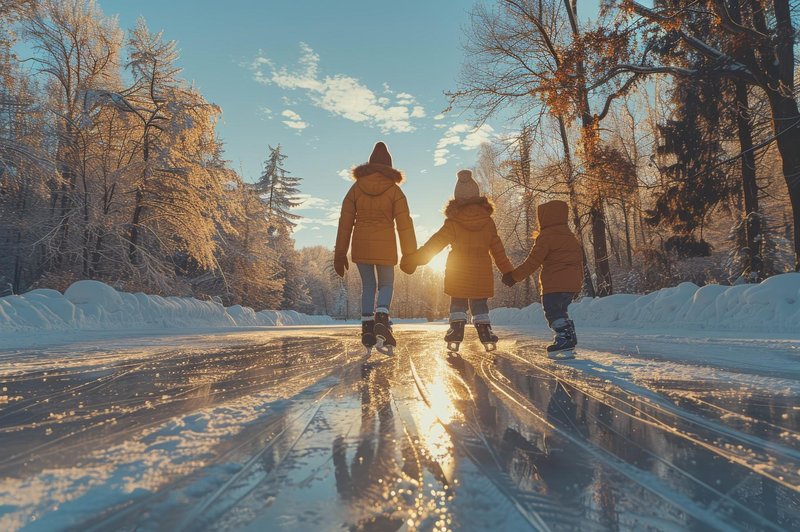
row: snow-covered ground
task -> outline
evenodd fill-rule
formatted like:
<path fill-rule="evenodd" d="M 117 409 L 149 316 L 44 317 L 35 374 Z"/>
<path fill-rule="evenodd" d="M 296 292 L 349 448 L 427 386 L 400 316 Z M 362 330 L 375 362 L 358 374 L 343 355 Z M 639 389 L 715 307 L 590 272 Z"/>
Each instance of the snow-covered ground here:
<path fill-rule="evenodd" d="M 85 280 L 73 283 L 64 293 L 49 289 L 36 289 L 21 295 L 0 297 L 0 349 L 22 349 L 58 345 L 92 344 L 105 339 L 151 339 L 159 334 L 196 337 L 199 332 L 206 334 L 225 334 L 240 329 L 260 329 L 264 327 L 287 327 L 328 325 L 360 322 L 335 320 L 328 316 L 302 314 L 295 311 L 256 310 L 238 305 L 227 307 L 214 301 L 203 301 L 188 297 L 164 297 L 139 293 L 124 293 L 98 281 Z M 397 324 L 424 323 L 424 318 L 392 320 Z"/>
<path fill-rule="evenodd" d="M 214 301 L 202 301 L 188 297 L 164 297 L 137 293 L 133 294 L 120 292 L 102 282 L 84 280 L 73 283 L 64 293 L 49 289 L 37 289 L 24 294 L 0 298 L 0 333 L 30 332 L 41 333 L 47 331 L 145 329 L 161 328 L 166 329 L 212 327 L 312 325 L 331 324 L 334 320 L 327 316 L 312 316 L 290 311 L 263 310 L 257 312 L 250 308 L 237 305 L 226 307 Z"/>
<path fill-rule="evenodd" d="M 686 282 L 674 287 L 666 288 L 644 295 L 618 294 L 601 298 L 584 298 L 570 306 L 569 312 L 578 327 L 591 327 L 633 329 L 647 328 L 695 331 L 726 331 L 800 334 L 800 273 L 787 273 L 772 277 L 759 284 L 744 284 L 736 286 L 708 285 L 702 287 Z M 492 323 L 499 325 L 536 327 L 542 329 L 546 326 L 541 306 L 537 303 L 522 309 L 499 308 L 491 310 Z"/>
<path fill-rule="evenodd" d="M 228 307 L 214 301 L 202 301 L 188 297 L 164 297 L 139 293 L 124 293 L 98 281 L 84 280 L 73 283 L 64 293 L 49 289 L 38 289 L 23 294 L 0 298 L 0 349 L 15 348 L 83 340 L 96 336 L 104 331 L 117 331 L 116 335 L 130 335 L 139 332 L 149 333 L 154 330 L 183 331 L 195 329 L 218 330 L 240 327 L 327 325 L 334 323 L 332 317 L 307 315 L 293 311 L 255 310 L 239 305 Z"/>
<path fill-rule="evenodd" d="M 732 286 L 709 285 L 701 287 L 688 283 L 639 296 L 623 294 L 602 298 L 585 298 L 569 306 L 569 313 L 576 323 L 580 350 L 598 353 L 606 352 L 642 359 L 669 360 L 738 370 L 766 375 L 785 375 L 800 379 L 800 273 L 788 273 L 773 277 L 759 284 Z M 543 339 L 551 335 L 539 303 L 521 309 L 499 308 L 489 312 L 493 324 Z"/>

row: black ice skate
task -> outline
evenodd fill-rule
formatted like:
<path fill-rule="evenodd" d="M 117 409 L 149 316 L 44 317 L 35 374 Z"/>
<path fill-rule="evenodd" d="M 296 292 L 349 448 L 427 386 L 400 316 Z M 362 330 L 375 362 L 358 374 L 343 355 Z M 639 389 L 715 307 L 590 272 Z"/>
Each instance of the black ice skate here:
<path fill-rule="evenodd" d="M 456 353 L 459 352 L 460 344 L 463 340 L 466 320 L 459 319 L 450 321 L 450 326 L 444 338 L 447 344 L 448 351 Z"/>
<path fill-rule="evenodd" d="M 361 341 L 363 346 L 365 347 L 366 355 L 368 358 L 370 356 L 372 348 L 376 345 L 376 338 L 374 332 L 375 319 L 371 319 L 369 320 L 362 320 L 362 328 Z"/>
<path fill-rule="evenodd" d="M 487 352 L 490 352 L 496 350 L 496 344 L 499 340 L 498 336 L 493 333 L 490 323 L 480 323 L 475 325 L 480 340 Z"/>
<path fill-rule="evenodd" d="M 388 314 L 384 312 L 376 312 L 375 317 L 374 333 L 376 340 L 375 347 L 380 353 L 391 356 L 393 355 L 393 349 L 397 345 L 394 336 L 393 336 Z"/>
<path fill-rule="evenodd" d="M 575 358 L 576 337 L 574 331 L 570 322 L 567 322 L 564 326 L 554 328 L 555 334 L 553 343 L 547 346 L 547 354 L 548 358 L 556 360 L 566 360 Z"/>

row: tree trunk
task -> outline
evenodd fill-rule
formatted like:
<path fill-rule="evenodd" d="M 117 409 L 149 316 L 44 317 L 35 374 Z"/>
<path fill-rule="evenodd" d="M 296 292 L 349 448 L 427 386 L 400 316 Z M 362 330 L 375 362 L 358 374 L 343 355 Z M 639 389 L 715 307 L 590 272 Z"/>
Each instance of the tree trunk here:
<path fill-rule="evenodd" d="M 612 232 L 610 224 L 606 223 L 606 228 L 607 240 L 610 245 L 612 251 L 614 255 L 617 266 L 621 266 L 621 258 L 618 244 L 615 241 Z"/>
<path fill-rule="evenodd" d="M 138 262 L 137 248 L 139 243 L 139 226 L 141 219 L 143 209 L 144 189 L 147 183 L 149 174 L 149 144 L 148 133 L 146 130 L 144 134 L 143 151 L 143 162 L 144 166 L 142 174 L 142 182 L 137 188 L 135 196 L 135 203 L 129 239 L 129 261 L 135 266 Z"/>
<path fill-rule="evenodd" d="M 786 182 L 792 210 L 795 260 L 794 271 L 800 271 L 800 176 L 800 127 L 798 104 L 791 95 L 785 95 L 775 91 L 769 91 L 768 94 L 771 106 L 773 122 L 778 150 L 782 158 L 782 167 L 784 178 Z"/>
<path fill-rule="evenodd" d="M 581 249 L 584 275 L 583 288 L 588 297 L 596 297 L 596 293 L 590 270 L 584 245 L 583 230 L 580 218 L 577 193 L 574 181 L 574 171 L 572 163 L 571 150 L 564 120 L 562 116 L 558 115 L 558 120 L 561 139 L 564 152 L 564 157 L 567 168 L 567 183 L 570 206 L 572 212 L 573 222 L 577 237 L 581 245 Z"/>
<path fill-rule="evenodd" d="M 741 152 L 741 171 L 744 206 L 745 235 L 748 252 L 747 262 L 744 273 L 755 275 L 759 281 L 763 274 L 763 255 L 762 245 L 763 239 L 759 206 L 755 156 L 753 149 L 753 144 L 749 109 L 747 85 L 740 81 L 735 81 L 735 89 L 737 110 L 736 119 Z"/>
<path fill-rule="evenodd" d="M 91 267 L 91 275 L 93 276 L 97 274 L 100 269 L 101 253 L 103 245 L 104 237 L 104 230 L 100 229 L 97 236 L 95 240 L 94 250 L 92 254 Z"/>
<path fill-rule="evenodd" d="M 597 296 L 601 297 L 613 294 L 613 287 L 611 278 L 606 236 L 606 225 L 602 200 L 599 196 L 595 200 L 590 210 L 590 221 L 592 229 L 593 245 L 595 268 L 597 279 Z"/>
<path fill-rule="evenodd" d="M 625 234 L 626 248 L 627 264 L 629 268 L 632 266 L 632 255 L 631 232 L 630 226 L 628 208 L 627 203 L 623 198 L 621 201 L 621 206 L 623 213 Z"/>
<path fill-rule="evenodd" d="M 132 264 L 137 264 L 138 262 L 137 248 L 139 240 L 139 227 L 143 206 L 142 207 L 143 194 L 140 187 L 135 194 L 135 204 L 129 238 L 129 259 Z"/>

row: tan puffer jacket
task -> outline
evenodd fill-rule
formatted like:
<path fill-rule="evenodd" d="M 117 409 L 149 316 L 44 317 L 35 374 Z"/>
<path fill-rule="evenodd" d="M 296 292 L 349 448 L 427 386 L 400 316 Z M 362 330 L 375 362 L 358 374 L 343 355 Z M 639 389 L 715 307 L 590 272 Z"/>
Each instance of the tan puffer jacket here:
<path fill-rule="evenodd" d="M 580 244 L 568 226 L 568 207 L 565 202 L 556 200 L 539 205 L 537 209 L 537 214 L 540 230 L 530 254 L 524 262 L 513 271 L 513 278 L 517 281 L 521 281 L 533 273 L 541 266 L 540 281 L 541 293 L 570 292 L 577 293 L 581 291 L 583 276 L 582 252 Z"/>
<path fill-rule="evenodd" d="M 413 257 L 414 264 L 426 264 L 447 245 L 452 246 L 446 264 L 444 292 L 451 297 L 476 299 L 494 297 L 494 287 L 492 257 L 500 272 L 506 273 L 514 269 L 506 255 L 504 247 L 497 233 L 496 225 L 491 217 L 494 209 L 490 201 L 484 196 L 461 201 L 451 200 L 445 208 L 446 222 Z"/>
<path fill-rule="evenodd" d="M 381 164 L 364 164 L 353 169 L 353 176 L 356 180 L 342 203 L 335 249 L 335 256 L 340 257 L 346 256 L 352 240 L 351 259 L 354 263 L 385 265 L 396 265 L 398 261 L 396 233 L 399 238 L 403 255 L 412 254 L 416 249 L 416 239 L 413 225 L 405 195 L 398 186 L 403 180 L 403 174 L 389 166 Z"/>

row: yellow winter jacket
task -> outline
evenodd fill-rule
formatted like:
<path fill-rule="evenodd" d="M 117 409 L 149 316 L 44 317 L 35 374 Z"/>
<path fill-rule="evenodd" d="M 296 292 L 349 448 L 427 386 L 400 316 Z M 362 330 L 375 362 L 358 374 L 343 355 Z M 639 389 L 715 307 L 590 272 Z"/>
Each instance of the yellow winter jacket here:
<path fill-rule="evenodd" d="M 525 261 L 513 271 L 513 278 L 518 282 L 533 274 L 541 265 L 540 282 L 541 293 L 570 292 L 577 293 L 581 291 L 583 276 L 583 264 L 580 244 L 568 226 L 568 207 L 565 202 L 556 200 L 539 205 L 537 209 L 537 215 L 540 231 L 535 238 L 534 245 Z"/>
<path fill-rule="evenodd" d="M 390 166 L 379 164 L 366 164 L 355 168 L 353 174 L 355 182 L 344 199 L 339 220 L 335 251 L 336 258 L 346 256 L 352 240 L 351 259 L 354 263 L 385 265 L 394 265 L 398 264 L 397 245 L 397 233 L 403 255 L 412 254 L 416 249 L 416 239 L 413 225 L 405 195 L 398 186 L 403 180 L 402 174 Z"/>
<path fill-rule="evenodd" d="M 445 208 L 446 222 L 411 259 L 414 264 L 426 264 L 447 245 L 452 246 L 446 263 L 444 292 L 451 297 L 477 299 L 494 297 L 494 283 L 492 267 L 492 257 L 500 272 L 506 273 L 514 269 L 506 255 L 505 250 L 492 218 L 493 206 L 486 197 L 480 197 L 464 201 L 451 200 Z"/>

